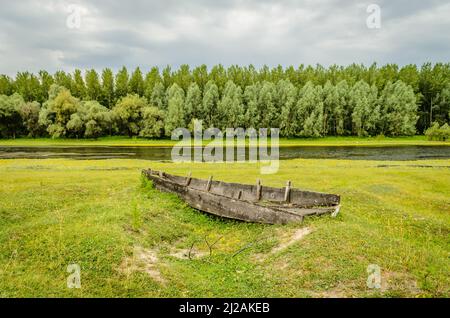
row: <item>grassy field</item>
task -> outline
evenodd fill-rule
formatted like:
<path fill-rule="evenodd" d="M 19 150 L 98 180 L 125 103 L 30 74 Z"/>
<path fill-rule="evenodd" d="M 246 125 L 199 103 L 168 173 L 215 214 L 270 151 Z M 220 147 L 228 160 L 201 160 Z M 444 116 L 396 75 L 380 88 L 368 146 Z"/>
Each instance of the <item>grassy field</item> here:
<path fill-rule="evenodd" d="M 450 141 L 445 142 L 437 141 L 428 141 L 425 136 L 414 136 L 410 137 L 397 137 L 393 138 L 385 137 L 368 137 L 364 138 L 354 137 L 335 137 L 313 138 L 295 138 L 291 139 L 283 138 L 279 139 L 280 146 L 357 146 L 390 146 L 413 145 L 421 145 L 428 146 L 445 145 L 450 146 Z M 178 141 L 173 141 L 169 139 L 158 139 L 152 140 L 139 138 L 117 137 L 104 137 L 96 139 L 66 139 L 36 138 L 0 139 L 0 146 L 144 146 L 151 147 L 162 146 L 169 147 L 174 145 Z M 206 140 L 204 143 L 207 144 Z"/>
<path fill-rule="evenodd" d="M 399 297 L 450 297 L 450 160 L 395 162 L 328 160 L 282 160 L 278 174 L 262 176 L 263 184 L 282 187 L 289 178 L 295 187 L 337 193 L 342 196 L 342 209 L 338 217 L 313 217 L 300 224 L 277 226 L 244 223 L 216 218 L 193 210 L 171 194 L 158 192 L 140 178 L 140 169 L 150 166 L 149 161 L 129 160 L 98 160 L 86 161 L 57 159 L 37 160 L 0 160 L 0 297 L 311 297 Z M 247 164 L 187 164 L 151 163 L 153 168 L 184 175 L 190 170 L 196 178 L 213 174 L 215 179 L 251 183 L 260 177 L 258 167 Z M 81 289 L 67 289 L 67 266 L 73 262 L 81 266 Z M 367 288 L 367 266 L 375 263 L 381 268 L 382 280 L 381 290 Z"/>

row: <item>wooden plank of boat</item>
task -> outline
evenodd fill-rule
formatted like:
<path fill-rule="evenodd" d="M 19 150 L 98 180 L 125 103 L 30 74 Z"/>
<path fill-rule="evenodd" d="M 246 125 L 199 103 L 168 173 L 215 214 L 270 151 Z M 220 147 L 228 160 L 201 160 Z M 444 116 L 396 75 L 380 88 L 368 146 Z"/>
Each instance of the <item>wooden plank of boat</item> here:
<path fill-rule="evenodd" d="M 305 216 L 311 215 L 330 214 L 334 216 L 339 212 L 340 197 L 338 195 L 292 189 L 289 181 L 285 188 L 263 187 L 259 181 L 255 186 L 242 184 L 213 181 L 211 177 L 207 180 L 192 178 L 190 173 L 187 178 L 149 169 L 143 171 L 143 175 L 153 182 L 154 187 L 160 190 L 177 194 L 182 199 L 193 208 L 222 217 L 245 221 L 272 224 L 285 224 L 291 222 L 301 222 Z"/>

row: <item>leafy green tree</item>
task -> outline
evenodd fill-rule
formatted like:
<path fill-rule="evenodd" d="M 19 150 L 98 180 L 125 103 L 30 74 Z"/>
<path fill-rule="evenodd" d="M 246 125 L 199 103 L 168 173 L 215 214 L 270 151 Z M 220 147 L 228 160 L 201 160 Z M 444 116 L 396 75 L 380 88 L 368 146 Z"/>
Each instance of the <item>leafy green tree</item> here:
<path fill-rule="evenodd" d="M 450 126 L 446 123 L 440 127 L 439 123 L 438 122 L 434 122 L 432 126 L 425 131 L 425 134 L 429 140 L 446 141 L 450 139 Z"/>
<path fill-rule="evenodd" d="M 71 135 L 71 131 L 68 129 L 67 125 L 73 114 L 77 113 L 80 104 L 80 100 L 72 96 L 69 90 L 54 83 L 50 88 L 49 93 L 49 99 L 43 106 L 39 115 L 39 124 L 45 126 L 47 131 L 51 137 L 55 138 L 67 136 L 68 137 L 75 136 L 77 135 Z"/>
<path fill-rule="evenodd" d="M 104 105 L 109 109 L 111 109 L 114 105 L 115 101 L 114 86 L 114 76 L 112 70 L 108 68 L 105 68 L 102 72 L 102 78 L 101 95 L 102 105 Z"/>
<path fill-rule="evenodd" d="M 419 91 L 419 89 L 420 73 L 416 65 L 412 64 L 408 64 L 410 65 L 406 65 L 401 68 L 398 74 L 398 78 L 413 89 L 413 90 L 416 95 Z"/>
<path fill-rule="evenodd" d="M 37 100 L 40 104 L 44 103 L 48 98 L 48 94 L 50 87 L 54 82 L 54 80 L 51 74 L 44 70 L 40 70 L 42 71 L 39 71 L 40 91 L 39 97 Z"/>
<path fill-rule="evenodd" d="M 133 72 L 129 82 L 129 92 L 132 94 L 136 94 L 140 96 L 144 96 L 144 81 L 142 73 L 139 67 L 137 67 L 134 72 Z"/>
<path fill-rule="evenodd" d="M 40 94 L 40 83 L 38 78 L 34 75 L 28 72 L 18 72 L 14 84 L 15 88 L 15 92 L 21 95 L 25 101 L 32 101 L 38 99 Z"/>
<path fill-rule="evenodd" d="M 225 86 L 222 97 L 217 106 L 217 116 L 219 128 L 225 131 L 226 128 L 234 128 L 243 127 L 245 117 L 243 104 L 242 103 L 242 91 L 240 87 L 235 84 L 231 81 L 228 81 Z"/>
<path fill-rule="evenodd" d="M 98 73 L 93 69 L 87 71 L 85 76 L 86 78 L 86 99 L 89 100 L 100 100 L 101 96 L 101 86 Z"/>
<path fill-rule="evenodd" d="M 189 65 L 185 64 L 184 64 L 180 66 L 180 67 L 173 75 L 173 82 L 178 84 L 183 90 L 183 91 L 187 92 L 188 88 L 192 81 L 192 77 Z"/>
<path fill-rule="evenodd" d="M 259 83 L 255 83 L 246 87 L 244 93 L 244 99 L 246 107 L 245 112 L 245 124 L 246 128 L 250 128 L 259 129 L 261 122 L 261 115 L 259 105 L 259 93 L 261 88 Z"/>
<path fill-rule="evenodd" d="M 144 83 L 144 95 L 147 99 L 150 103 L 152 94 L 154 88 L 157 83 L 162 83 L 162 79 L 160 75 L 158 67 L 152 67 L 150 71 L 146 75 Z M 164 85 L 162 88 L 163 92 L 164 90 Z"/>
<path fill-rule="evenodd" d="M 187 91 L 185 103 L 185 112 L 186 122 L 190 123 L 192 119 L 199 119 L 200 117 L 200 110 L 202 102 L 202 93 L 197 83 L 192 83 L 189 87 Z"/>
<path fill-rule="evenodd" d="M 54 76 L 54 84 L 65 87 L 65 88 L 70 90 L 73 86 L 73 81 L 71 75 L 68 73 L 63 72 L 65 71 L 57 71 Z"/>
<path fill-rule="evenodd" d="M 351 117 L 352 111 L 350 101 L 350 89 L 348 84 L 346 80 L 341 80 L 336 84 L 335 89 L 337 96 L 338 96 L 337 103 L 333 109 L 333 115 L 332 120 L 334 120 L 334 123 L 329 123 L 332 128 L 331 132 L 336 135 L 344 135 L 350 133 L 352 129 L 352 122 Z"/>
<path fill-rule="evenodd" d="M 84 136 L 88 138 L 96 138 L 106 134 L 108 130 L 111 131 L 112 116 L 112 112 L 107 108 L 101 105 L 97 102 L 93 102 L 100 106 L 100 107 L 91 108 L 88 113 L 85 119 L 85 131 Z"/>
<path fill-rule="evenodd" d="M 377 130 L 376 129 L 379 124 L 380 118 L 380 108 L 377 101 L 377 89 L 374 85 L 370 86 L 364 81 L 360 80 L 352 87 L 350 94 L 350 102 L 352 109 L 353 132 L 359 136 L 375 135 Z"/>
<path fill-rule="evenodd" d="M 217 85 L 210 79 L 205 86 L 202 103 L 202 108 L 200 112 L 201 117 L 204 121 L 205 127 L 213 127 L 217 126 L 217 105 L 219 101 L 219 90 Z"/>
<path fill-rule="evenodd" d="M 321 137 L 324 133 L 323 114 L 323 110 L 322 87 L 319 85 L 316 86 L 309 80 L 299 92 L 299 98 L 297 104 L 297 114 L 299 122 L 299 131 L 298 135 L 305 137 Z"/>
<path fill-rule="evenodd" d="M 125 66 L 116 74 L 115 83 L 115 90 L 116 98 L 119 99 L 126 96 L 129 92 L 129 77 L 128 72 Z"/>
<path fill-rule="evenodd" d="M 448 122 L 450 122 L 450 78 L 449 80 L 438 95 L 437 94 L 435 106 L 433 108 L 434 117 L 433 117 L 435 121 L 439 122 L 440 124 L 444 124 Z"/>
<path fill-rule="evenodd" d="M 377 79 L 377 91 L 381 91 L 384 86 L 389 82 L 394 82 L 398 80 L 399 73 L 399 69 L 398 65 L 394 64 L 387 64 L 380 67 L 379 71 L 379 75 Z M 369 85 L 371 84 L 370 82 Z"/>
<path fill-rule="evenodd" d="M 162 71 L 162 83 L 163 83 L 165 88 L 169 88 L 174 82 L 174 80 L 171 68 L 168 64 Z"/>
<path fill-rule="evenodd" d="M 81 98 L 79 99 L 84 99 L 86 96 L 86 87 L 82 74 L 81 70 L 77 69 L 76 69 L 74 73 L 74 81 L 73 86 L 71 90 L 73 93 L 74 97 Z"/>
<path fill-rule="evenodd" d="M 42 127 L 39 123 L 40 104 L 35 101 L 31 102 L 21 103 L 18 109 L 20 115 L 22 120 L 23 126 L 24 126 L 29 137 L 36 137 L 42 133 Z"/>
<path fill-rule="evenodd" d="M 164 111 L 156 107 L 152 106 L 148 106 L 143 109 L 143 116 L 141 124 L 141 129 L 138 136 L 149 138 L 158 138 L 163 136 L 164 130 L 164 119 L 165 115 Z"/>
<path fill-rule="evenodd" d="M 220 64 L 218 65 L 213 66 L 209 74 L 209 80 L 211 80 L 217 86 L 219 94 L 219 96 L 221 96 L 224 88 L 228 80 L 228 79 L 225 68 L 224 69 L 223 65 Z"/>
<path fill-rule="evenodd" d="M 296 110 L 297 94 L 298 93 L 296 87 L 288 80 L 280 80 L 277 84 L 277 90 L 279 109 L 281 109 L 280 122 L 280 126 L 282 136 L 290 137 L 294 136 L 299 129 Z"/>
<path fill-rule="evenodd" d="M 15 138 L 18 134 L 22 126 L 22 122 L 20 114 L 20 109 L 25 102 L 21 95 L 17 93 L 15 93 L 10 96 L 0 95 L 0 135 L 3 137 L 10 137 Z"/>
<path fill-rule="evenodd" d="M 141 120 L 142 122 L 144 108 L 148 106 L 147 100 L 143 97 L 141 97 L 135 94 L 129 94 L 118 101 L 116 105 L 113 109 L 113 115 L 116 120 L 120 134 L 125 134 L 130 137 L 138 135 L 141 129 Z"/>
<path fill-rule="evenodd" d="M 415 65 L 406 65 L 400 68 L 394 64 L 379 66 L 375 63 L 368 67 L 356 63 L 346 66 L 332 65 L 326 68 L 321 65 L 312 66 L 302 65 L 284 68 L 279 65 L 271 68 L 267 66 L 257 69 L 252 65 L 245 67 L 234 65 L 225 68 L 220 64 L 212 67 L 209 73 L 205 64 L 190 70 L 189 65 L 183 65 L 173 72 L 169 66 L 160 71 L 154 66 L 144 79 L 138 67 L 129 78 L 127 69 L 123 67 L 114 75 L 110 69 L 102 70 L 101 81 L 94 70 L 88 71 L 83 79 L 80 69 L 71 74 L 59 71 L 53 75 L 41 70 L 38 77 L 28 72 L 18 73 L 14 81 L 5 75 L 0 75 L 0 94 L 9 96 L 16 92 L 21 93 L 25 101 L 37 101 L 43 105 L 41 112 L 47 113 L 46 102 L 56 100 L 48 94 L 52 84 L 69 89 L 72 96 L 85 100 L 95 100 L 111 109 L 122 98 L 133 92 L 146 97 L 150 105 L 155 106 L 166 113 L 166 120 L 171 120 L 168 114 L 168 90 L 176 83 L 186 94 L 182 118 L 187 125 L 194 117 L 203 120 L 206 126 L 229 125 L 234 113 L 242 113 L 237 121 L 248 127 L 280 127 L 283 135 L 311 136 L 324 135 L 338 135 L 413 134 L 410 122 L 414 122 L 410 90 L 414 93 L 418 107 L 414 114 L 419 117 L 416 124 L 417 131 L 422 134 L 435 120 L 442 125 L 450 120 L 449 91 L 450 63 L 426 63 L 419 68 Z M 78 119 L 80 112 L 76 112 L 71 123 L 72 130 L 67 131 L 67 126 L 52 124 L 66 136 L 74 136 L 78 126 L 83 132 L 86 128 L 82 117 Z M 239 98 L 235 90 L 230 83 L 245 93 Z M 315 91 L 322 91 L 320 99 L 312 93 L 311 84 Z M 25 128 L 17 127 L 17 134 L 21 134 Z M 311 100 L 319 102 L 316 106 L 311 106 Z M 293 99 L 294 91 L 301 93 Z M 231 109 L 225 109 L 223 105 L 230 105 Z M 176 115 L 174 121 L 180 120 L 180 116 Z M 399 79 L 404 85 L 396 84 Z"/>
<path fill-rule="evenodd" d="M 167 98 L 168 104 L 167 117 L 165 123 L 165 130 L 166 136 L 171 136 L 173 130 L 177 128 L 182 128 L 186 127 L 186 120 L 185 115 L 184 102 L 185 98 L 183 89 L 175 83 L 167 90 Z"/>
<path fill-rule="evenodd" d="M 162 110 L 167 110 L 167 102 L 165 90 L 163 83 L 159 82 L 157 82 L 153 88 L 150 99 L 150 104 L 157 107 Z"/>
<path fill-rule="evenodd" d="M 430 63 L 423 64 L 420 72 L 419 87 L 421 99 L 420 101 L 418 115 L 420 116 L 418 122 L 418 128 L 419 132 L 423 131 L 435 121 L 435 115 L 439 113 L 437 104 L 439 99 L 439 94 L 449 81 L 450 75 L 450 63 L 442 64 L 444 63 L 437 63 L 433 65 Z"/>
<path fill-rule="evenodd" d="M 260 126 L 264 128 L 279 127 L 279 114 L 282 109 L 277 109 L 277 93 L 275 84 L 265 81 L 262 84 L 259 94 L 258 108 L 259 108 L 261 122 Z"/>
<path fill-rule="evenodd" d="M 70 120 L 67 123 L 65 127 L 66 129 L 66 134 L 69 136 L 76 137 L 77 139 L 83 136 L 84 134 L 84 124 L 81 111 L 83 110 L 79 109 L 75 113 L 70 116 Z"/>
<path fill-rule="evenodd" d="M 81 103 L 81 104 L 76 114 L 72 115 L 71 120 L 68 124 L 69 128 L 73 119 L 74 122 L 74 128 L 88 138 L 96 138 L 100 136 L 105 135 L 110 129 L 113 119 L 112 112 L 107 108 L 96 101 L 85 101 Z"/>
<path fill-rule="evenodd" d="M 8 96 L 12 94 L 14 90 L 13 83 L 12 79 L 9 76 L 5 75 L 0 75 L 0 95 L 6 95 Z"/>
<path fill-rule="evenodd" d="M 205 86 L 208 81 L 208 73 L 207 66 L 204 64 L 195 68 L 194 69 L 192 73 L 192 79 L 199 87 L 202 91 L 204 90 Z"/>
<path fill-rule="evenodd" d="M 417 111 L 416 97 L 412 88 L 412 87 L 399 80 L 394 83 L 387 82 L 379 98 L 380 112 L 379 131 L 381 134 L 393 136 L 404 135 L 412 135 L 416 133 Z"/>
<path fill-rule="evenodd" d="M 323 115 L 324 135 L 328 135 L 330 133 L 334 133 L 336 130 L 335 124 L 337 120 L 335 119 L 336 113 L 336 108 L 339 103 L 339 95 L 337 90 L 335 86 L 328 80 L 325 84 L 323 88 L 323 106 L 324 110 Z"/>

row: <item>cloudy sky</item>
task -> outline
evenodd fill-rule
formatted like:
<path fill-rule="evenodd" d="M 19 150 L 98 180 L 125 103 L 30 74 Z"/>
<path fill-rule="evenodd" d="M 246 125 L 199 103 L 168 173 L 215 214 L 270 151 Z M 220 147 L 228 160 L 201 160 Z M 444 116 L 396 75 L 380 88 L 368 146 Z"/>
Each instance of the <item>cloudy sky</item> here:
<path fill-rule="evenodd" d="M 440 1 L 400 0 L 396 1 L 372 0 L 367 1 L 301 0 L 272 1 L 268 0 L 232 0 L 100 1 L 80 1 L 22 0 L 18 1 L 0 0 L 0 73 L 12 75 L 18 71 L 46 69 L 50 71 L 110 67 L 116 70 L 123 65 L 132 68 L 139 66 L 144 69 L 154 65 L 161 66 L 170 65 L 175 68 L 182 64 L 198 65 L 233 64 L 262 66 L 313 64 L 319 63 L 324 65 L 337 64 L 346 65 L 354 62 L 368 64 L 375 62 L 382 64 L 391 62 L 401 64 L 430 62 L 448 62 L 450 55 L 450 1 Z M 369 28 L 366 23 L 369 16 L 367 9 L 370 4 L 377 4 L 380 9 L 381 23 L 380 28 Z"/>

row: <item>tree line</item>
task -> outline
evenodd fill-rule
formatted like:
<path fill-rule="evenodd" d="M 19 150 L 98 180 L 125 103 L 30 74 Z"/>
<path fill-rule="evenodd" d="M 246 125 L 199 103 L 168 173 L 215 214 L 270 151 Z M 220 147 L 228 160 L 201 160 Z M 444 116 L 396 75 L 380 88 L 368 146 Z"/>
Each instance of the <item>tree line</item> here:
<path fill-rule="evenodd" d="M 156 66 L 145 74 L 138 67 L 131 73 L 124 67 L 115 74 L 108 67 L 100 73 L 92 69 L 85 72 L 76 69 L 73 73 L 59 71 L 52 75 L 45 71 L 40 71 L 37 75 L 27 72 L 19 72 L 14 79 L 0 74 L 0 133 L 2 137 L 39 136 L 90 138 L 106 135 L 123 135 L 156 138 L 170 135 L 173 129 L 180 127 L 191 127 L 194 119 L 202 119 L 204 127 L 216 127 L 222 129 L 229 127 L 260 128 L 279 127 L 282 136 L 320 137 L 330 135 L 350 135 L 365 136 L 382 135 L 395 136 L 422 133 L 434 123 L 444 124 L 450 121 L 450 63 L 426 63 L 419 68 L 415 65 L 407 65 L 401 68 L 394 64 L 389 64 L 379 67 L 375 64 L 368 67 L 360 65 L 322 67 L 316 66 L 261 68 L 232 66 L 228 68 L 218 65 L 208 70 L 205 65 L 191 69 L 186 64 L 173 71 L 168 66 L 161 71 Z"/>

